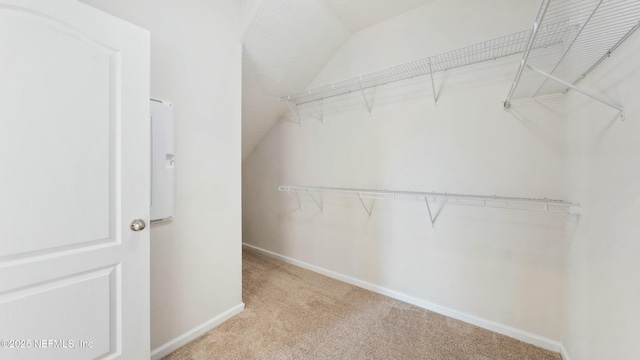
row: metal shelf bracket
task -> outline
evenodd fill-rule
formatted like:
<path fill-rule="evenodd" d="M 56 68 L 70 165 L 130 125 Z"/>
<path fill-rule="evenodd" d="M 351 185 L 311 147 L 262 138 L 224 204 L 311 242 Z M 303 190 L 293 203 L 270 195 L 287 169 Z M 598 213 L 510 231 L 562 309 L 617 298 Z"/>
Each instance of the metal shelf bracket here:
<path fill-rule="evenodd" d="M 287 195 L 294 201 L 295 201 L 298 206 L 298 209 L 301 210 L 301 202 L 299 198 L 300 197 L 294 197 L 291 193 L 291 191 L 286 191 Z"/>
<path fill-rule="evenodd" d="M 429 216 L 431 221 L 432 227 L 435 227 L 435 223 L 440 214 L 443 209 L 445 205 L 443 202 L 435 215 L 435 217 L 433 214 L 431 210 L 431 207 L 429 203 L 428 197 L 424 197 L 426 198 L 424 200 L 427 207 Z M 435 203 L 435 198 L 434 201 Z"/>
<path fill-rule="evenodd" d="M 429 68 L 429 72 L 432 88 L 434 100 L 434 105 L 437 104 L 438 96 L 438 94 L 436 93 L 433 70 L 432 61 L 430 57 L 428 62 Z"/>
<path fill-rule="evenodd" d="M 361 83 L 359 81 L 359 87 L 367 109 L 370 115 L 372 115 L 373 103 L 375 92 L 372 94 L 371 99 L 372 100 L 368 100 L 365 93 L 364 88 L 363 88 Z"/>
<path fill-rule="evenodd" d="M 299 125 L 301 126 L 301 119 L 298 110 L 297 105 L 291 103 L 290 101 L 286 100 L 285 101 L 286 103 L 289 108 L 289 109 L 294 115 L 297 120 Z"/>
<path fill-rule="evenodd" d="M 531 70 L 537 73 L 561 84 L 582 94 L 606 105 L 615 109 L 619 111 L 622 122 L 625 118 L 625 114 L 624 107 L 601 97 L 578 87 L 554 76 L 527 64 L 526 67 Z"/>
<path fill-rule="evenodd" d="M 372 214 L 374 202 L 374 200 L 373 199 L 370 207 L 367 207 L 362 198 L 361 194 L 357 192 L 357 196 L 368 215 L 370 217 Z"/>
<path fill-rule="evenodd" d="M 323 125 L 323 112 L 322 99 L 317 100 L 319 101 L 314 102 L 314 107 L 316 114 L 316 119 L 318 119 Z M 319 102 L 319 107 L 318 105 Z"/>
<path fill-rule="evenodd" d="M 307 192 L 307 193 L 309 196 L 313 201 L 319 208 L 322 213 L 323 211 L 322 198 L 320 198 L 320 202 L 316 200 L 310 191 L 309 189 Z"/>

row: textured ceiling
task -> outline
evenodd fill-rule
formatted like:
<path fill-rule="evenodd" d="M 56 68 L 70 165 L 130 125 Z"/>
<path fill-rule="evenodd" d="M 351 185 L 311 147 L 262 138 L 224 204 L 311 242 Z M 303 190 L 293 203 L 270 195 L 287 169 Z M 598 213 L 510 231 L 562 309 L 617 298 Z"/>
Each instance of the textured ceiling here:
<path fill-rule="evenodd" d="M 432 0 L 243 0 L 243 7 L 243 92 L 242 107 L 243 113 L 242 136 L 242 148 L 244 160 L 288 108 L 279 102 L 278 97 L 304 90 L 343 43 L 352 33 L 425 4 Z"/>

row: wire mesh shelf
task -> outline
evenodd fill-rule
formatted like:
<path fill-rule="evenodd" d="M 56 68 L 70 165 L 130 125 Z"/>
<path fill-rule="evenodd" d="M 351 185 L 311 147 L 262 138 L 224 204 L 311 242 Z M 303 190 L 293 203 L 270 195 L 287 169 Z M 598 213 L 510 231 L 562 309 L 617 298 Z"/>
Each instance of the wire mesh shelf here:
<path fill-rule="evenodd" d="M 410 62 L 329 84 L 313 88 L 302 92 L 281 97 L 279 100 L 290 104 L 299 105 L 367 89 L 395 82 L 432 74 L 474 64 L 522 53 L 526 50 L 533 30 L 526 30 L 469 46 Z M 571 22 L 564 20 L 556 23 L 550 23 L 540 30 L 533 45 L 535 49 L 550 47 L 564 40 L 572 31 Z"/>
<path fill-rule="evenodd" d="M 580 90 L 575 86 L 603 61 L 640 27 L 640 1 L 634 0 L 543 0 L 530 35 L 530 42 L 535 42 L 543 33 L 536 30 L 551 24 L 567 22 L 569 31 L 562 40 L 548 47 L 535 47 L 525 50 L 520 68 L 505 102 L 505 106 L 509 106 L 510 100 L 565 92 L 570 89 Z M 586 94 L 623 112 L 622 107 L 591 95 Z"/>
<path fill-rule="evenodd" d="M 370 216 L 372 207 L 368 207 L 361 199 L 386 200 L 411 200 L 425 202 L 428 208 L 432 224 L 434 224 L 437 217 L 432 215 L 430 204 L 475 206 L 526 211 L 538 211 L 556 213 L 580 214 L 582 206 L 561 200 L 513 197 L 475 195 L 432 192 L 425 192 L 394 190 L 365 189 L 326 187 L 302 186 L 279 186 L 279 191 L 286 192 L 300 205 L 300 198 L 293 197 L 292 193 L 299 193 L 308 194 L 320 209 L 323 209 L 321 196 L 328 195 L 358 198 Z"/>

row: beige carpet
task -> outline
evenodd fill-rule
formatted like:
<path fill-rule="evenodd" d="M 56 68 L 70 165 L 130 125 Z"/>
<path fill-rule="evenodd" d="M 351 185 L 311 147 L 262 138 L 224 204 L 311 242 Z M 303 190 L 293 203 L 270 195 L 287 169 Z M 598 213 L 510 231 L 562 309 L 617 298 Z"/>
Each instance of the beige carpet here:
<path fill-rule="evenodd" d="M 376 294 L 246 250 L 243 254 L 243 300 L 247 306 L 243 312 L 189 344 L 169 355 L 165 359 L 384 359 L 466 360 L 561 360 L 560 355 L 381 295 Z"/>

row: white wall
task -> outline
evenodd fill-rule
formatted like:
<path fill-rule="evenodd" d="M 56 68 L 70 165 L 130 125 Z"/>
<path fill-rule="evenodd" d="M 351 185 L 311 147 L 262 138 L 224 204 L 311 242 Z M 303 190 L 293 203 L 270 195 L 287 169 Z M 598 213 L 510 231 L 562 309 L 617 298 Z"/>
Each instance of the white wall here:
<path fill-rule="evenodd" d="M 580 84 L 583 88 L 623 105 L 626 110 L 626 121 L 619 121 L 615 110 L 575 92 L 570 92 L 567 98 L 567 139 L 569 152 L 568 173 L 570 197 L 584 203 L 584 210 L 577 227 L 569 229 L 572 236 L 567 268 L 567 283 L 566 324 L 562 340 L 572 360 L 622 359 L 640 359 L 638 340 L 640 334 L 640 260 L 640 223 L 637 218 L 640 213 L 640 108 L 640 33 L 637 32 Z"/>
<path fill-rule="evenodd" d="M 311 185 L 345 187 L 366 187 L 544 198 L 564 198 L 566 157 L 562 101 L 550 98 L 544 105 L 529 102 L 507 112 L 501 108 L 520 61 L 517 57 L 452 71 L 435 77 L 441 95 L 435 107 L 428 77 L 376 88 L 372 119 L 367 112 L 360 93 L 324 101 L 324 124 L 312 118 L 313 106 L 301 107 L 302 126 L 295 124 L 292 115 L 282 119 L 243 162 L 243 230 L 245 243 L 412 297 L 424 304 L 435 304 L 497 324 L 503 330 L 514 330 L 532 342 L 538 336 L 550 348 L 561 339 L 564 269 L 567 247 L 565 225 L 576 222 L 575 216 L 451 206 L 445 208 L 432 229 L 424 203 L 377 201 L 370 219 L 357 199 L 325 197 L 322 214 L 310 199 L 302 197 L 302 211 L 286 194 L 278 192 L 278 185 Z M 332 58 L 312 84 L 324 84 L 530 28 L 540 1 L 472 0 L 440 0 L 354 34 Z"/>
<path fill-rule="evenodd" d="M 156 349 L 188 331 L 241 305 L 241 74 L 240 3 L 233 0 L 206 1 L 202 0 L 84 0 L 83 1 L 151 31 L 151 97 L 173 102 L 175 107 L 175 150 L 176 154 L 175 177 L 175 214 L 173 222 L 165 225 L 153 225 L 151 236 L 151 348 Z"/>

